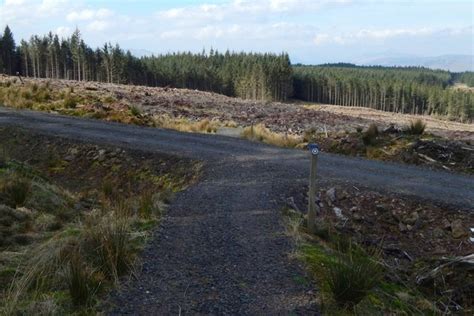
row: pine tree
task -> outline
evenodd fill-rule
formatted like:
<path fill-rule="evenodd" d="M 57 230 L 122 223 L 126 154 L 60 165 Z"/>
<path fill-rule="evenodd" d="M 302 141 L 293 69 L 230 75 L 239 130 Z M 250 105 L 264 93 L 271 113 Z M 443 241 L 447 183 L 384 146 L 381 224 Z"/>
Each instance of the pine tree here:
<path fill-rule="evenodd" d="M 7 74 L 11 75 L 16 73 L 16 47 L 13 35 L 8 25 L 7 25 L 4 30 L 2 37 L 0 48 L 1 52 L 2 67 L 2 71 Z"/>

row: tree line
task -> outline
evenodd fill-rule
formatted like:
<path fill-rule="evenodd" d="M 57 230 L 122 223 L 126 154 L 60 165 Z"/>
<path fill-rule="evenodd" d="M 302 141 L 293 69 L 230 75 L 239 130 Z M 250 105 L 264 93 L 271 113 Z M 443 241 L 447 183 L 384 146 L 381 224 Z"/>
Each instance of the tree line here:
<path fill-rule="evenodd" d="M 365 67 L 346 64 L 330 64 L 332 65 L 309 66 L 298 65 L 294 67 L 294 98 L 313 102 L 351 106 L 362 106 L 390 112 L 447 116 L 453 119 L 464 121 L 471 121 L 474 116 L 474 94 L 469 91 L 458 90 L 452 88 L 453 82 L 464 76 L 469 77 L 469 73 L 461 74 L 453 74 L 447 71 L 429 69 L 418 67 L 387 67 L 373 66 Z"/>
<path fill-rule="evenodd" d="M 331 64 L 315 66 L 291 65 L 290 59 L 287 53 L 276 54 L 221 52 L 211 50 L 196 54 L 188 52 L 148 56 L 139 58 L 124 50 L 117 44 L 106 43 L 101 47 L 94 49 L 87 45 L 82 38 L 80 31 L 76 29 L 69 38 L 61 38 L 52 33 L 42 36 L 34 35 L 27 41 L 22 39 L 17 46 L 12 33 L 8 25 L 0 38 L 0 72 L 12 75 L 18 73 L 27 77 L 76 80 L 196 89 L 249 99 L 262 100 L 285 100 L 292 97 L 307 101 L 348 106 L 361 106 L 388 111 L 404 113 L 445 115 L 458 120 L 471 120 L 474 116 L 474 97 L 472 92 L 461 89 L 452 89 L 453 83 L 460 82 L 472 87 L 474 83 L 474 72 L 457 73 L 416 67 L 362 67 L 351 64 Z"/>
<path fill-rule="evenodd" d="M 178 53 L 138 58 L 120 48 L 119 44 L 113 45 L 107 42 L 103 47 L 92 49 L 82 39 L 80 31 L 76 29 L 70 37 L 61 39 L 51 33 L 41 37 L 36 35 L 31 37 L 28 41 L 22 40 L 17 47 L 8 25 L 1 39 L 2 63 L 0 67 L 5 74 L 13 74 L 17 72 L 26 77 L 61 79 L 156 86 L 168 86 L 211 91 L 247 99 L 270 100 L 286 100 L 292 93 L 292 69 L 288 54 L 270 54 L 226 52 L 222 53 L 213 50 L 199 54 L 185 53 Z"/>
<path fill-rule="evenodd" d="M 465 84 L 469 87 L 474 87 L 474 72 L 462 72 L 464 73 L 459 73 L 455 75 L 455 81 L 461 83 Z"/>

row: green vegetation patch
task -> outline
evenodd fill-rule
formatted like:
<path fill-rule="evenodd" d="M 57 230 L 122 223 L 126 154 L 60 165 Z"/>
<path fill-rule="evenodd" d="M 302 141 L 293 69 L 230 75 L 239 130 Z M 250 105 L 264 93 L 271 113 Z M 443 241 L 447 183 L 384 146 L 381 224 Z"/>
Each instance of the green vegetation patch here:
<path fill-rule="evenodd" d="M 307 225 L 307 216 L 300 211 L 286 210 L 285 215 L 288 220 L 288 233 L 296 240 L 298 257 L 305 263 L 319 289 L 316 295 L 324 313 L 331 315 L 435 315 L 449 313 L 473 314 L 474 308 L 472 297 L 473 278 L 472 259 L 473 246 L 468 240 L 470 227 L 474 224 L 472 217 L 468 212 L 409 199 L 404 199 L 348 186 L 321 189 L 317 194 L 319 207 L 316 228 L 311 233 Z M 295 210 L 307 203 L 303 195 L 296 195 L 290 204 Z"/>
<path fill-rule="evenodd" d="M 0 145 L 3 149 L 0 161 L 0 313 L 9 315 L 16 314 L 93 314 L 102 297 L 119 282 L 119 278 L 131 272 L 137 257 L 151 231 L 157 224 L 173 192 L 179 191 L 195 179 L 199 167 L 193 162 L 176 160 L 172 157 L 158 157 L 141 153 L 130 153 L 114 148 L 105 148 L 36 135 L 17 129 L 4 128 L 0 134 Z"/>
<path fill-rule="evenodd" d="M 336 105 L 365 107 L 392 112 L 426 115 L 437 115 L 461 122 L 472 122 L 474 115 L 474 95 L 471 90 L 451 89 L 453 82 L 457 81 L 472 85 L 473 72 L 469 72 L 458 74 L 446 71 L 415 67 L 386 67 L 356 66 L 352 64 L 329 64 L 331 65 L 307 66 L 298 65 L 293 68 L 294 76 L 294 97 L 301 100 Z"/>
<path fill-rule="evenodd" d="M 320 301 L 323 312 L 330 315 L 369 315 L 404 314 L 408 315 L 417 314 L 435 314 L 439 312 L 435 304 L 426 298 L 422 293 L 411 287 L 390 279 L 390 273 L 384 265 L 380 252 L 377 248 L 365 250 L 354 242 L 347 239 L 348 247 L 341 247 L 339 236 L 339 242 L 333 241 L 329 242 L 319 239 L 301 244 L 299 248 L 300 257 L 305 262 L 320 288 Z"/>

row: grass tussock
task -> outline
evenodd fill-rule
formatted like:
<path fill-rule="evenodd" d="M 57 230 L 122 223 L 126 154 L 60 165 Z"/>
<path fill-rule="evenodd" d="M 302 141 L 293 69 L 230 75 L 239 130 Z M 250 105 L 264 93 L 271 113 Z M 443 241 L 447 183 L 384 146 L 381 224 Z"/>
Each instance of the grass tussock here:
<path fill-rule="evenodd" d="M 293 148 L 300 144 L 304 141 L 302 137 L 292 135 L 276 133 L 273 132 L 267 128 L 263 124 L 251 125 L 253 126 L 246 127 L 242 133 L 242 138 L 254 141 L 260 141 L 269 144 L 277 146 L 284 147 Z"/>
<path fill-rule="evenodd" d="M 131 192 L 114 190 L 113 186 L 115 173 L 105 173 L 101 182 L 98 178 L 93 187 L 74 194 L 50 182 L 40 171 L 25 164 L 9 160 L 1 162 L 0 173 L 0 315 L 23 315 L 36 314 L 59 315 L 76 313 L 83 314 L 92 314 L 98 302 L 110 288 L 116 285 L 121 277 L 132 273 L 135 259 L 150 231 L 155 226 L 163 208 L 165 195 L 168 185 L 173 185 L 174 180 L 170 179 L 164 184 L 155 183 L 155 174 L 148 169 L 137 171 L 126 171 L 127 181 L 134 180 L 139 188 L 147 188 Z M 44 154 L 40 164 L 46 172 L 49 168 L 49 156 Z M 7 206 L 7 201 L 12 201 L 11 206 Z"/>
<path fill-rule="evenodd" d="M 220 126 L 221 126 L 220 122 L 206 119 L 197 121 L 192 121 L 188 119 L 184 118 L 176 118 L 164 115 L 162 116 L 157 116 L 154 118 L 155 124 L 158 127 L 167 129 L 171 129 L 183 132 L 206 133 L 215 133 Z"/>
<path fill-rule="evenodd" d="M 69 109 L 73 109 L 77 107 L 79 99 L 68 92 L 64 98 L 63 103 L 64 108 Z"/>
<path fill-rule="evenodd" d="M 301 223 L 297 240 L 299 245 L 297 254 L 306 264 L 314 279 L 321 286 L 318 296 L 323 314 L 334 315 L 436 315 L 438 311 L 435 304 L 426 299 L 424 295 L 415 288 L 403 282 L 398 283 L 399 278 L 393 268 L 384 264 L 382 245 L 375 247 L 364 247 L 356 243 L 349 237 L 338 232 L 330 221 L 322 221 L 320 225 L 320 230 L 315 234 L 309 234 Z M 290 228 L 295 231 L 294 227 Z"/>
<path fill-rule="evenodd" d="M 24 205 L 29 194 L 31 189 L 31 181 L 28 179 L 18 174 L 14 174 L 10 176 L 2 178 L 0 181 L 0 191 L 6 203 L 13 208 L 20 207 Z"/>
<path fill-rule="evenodd" d="M 136 117 L 142 114 L 142 112 L 140 108 L 136 106 L 130 106 L 129 108 L 131 115 L 136 116 Z"/>
<path fill-rule="evenodd" d="M 104 198 L 108 199 L 112 198 L 112 197 L 114 193 L 114 183 L 109 179 L 104 179 L 101 186 L 101 190 L 104 197 Z"/>
<path fill-rule="evenodd" d="M 141 194 L 138 200 L 138 210 L 139 216 L 146 219 L 150 219 L 157 215 L 161 212 L 162 206 L 161 208 L 160 196 L 156 194 L 152 191 L 147 190 Z M 164 198 L 163 195 L 161 198 Z"/>
<path fill-rule="evenodd" d="M 426 123 L 422 120 L 421 119 L 417 119 L 417 120 L 411 122 L 406 131 L 410 134 L 415 135 L 422 135 L 425 131 L 426 127 Z"/>
<path fill-rule="evenodd" d="M 49 85 L 27 84 L 23 86 L 17 85 L 13 85 L 7 82 L 0 85 L 0 102 L 8 106 L 19 108 L 32 108 L 36 104 L 43 104 L 47 103 L 51 101 L 53 97 L 53 93 Z"/>
<path fill-rule="evenodd" d="M 327 279 L 327 283 L 336 304 L 343 309 L 353 309 L 359 303 L 368 296 L 371 291 L 379 284 L 382 278 L 382 270 L 376 256 L 370 256 L 360 249 L 350 244 L 348 249 L 343 253 L 337 253 L 337 259 L 333 264 L 328 267 L 329 272 Z"/>
<path fill-rule="evenodd" d="M 49 241 L 39 247 L 28 254 L 30 259 L 15 277 L 5 296 L 3 310 L 7 313 L 21 310 L 22 302 L 27 301 L 38 293 L 54 291 L 66 291 L 72 302 L 76 306 L 88 307 L 95 303 L 96 296 L 106 284 L 116 284 L 121 276 L 129 272 L 132 266 L 137 250 L 133 235 L 132 224 L 139 218 L 133 217 L 123 217 L 124 212 L 111 211 L 104 215 L 103 211 L 97 210 L 87 215 L 82 225 L 59 233 Z"/>
<path fill-rule="evenodd" d="M 93 299 L 95 292 L 99 289 L 100 284 L 96 282 L 96 278 L 94 276 L 94 271 L 90 271 L 90 269 L 83 261 L 78 255 L 74 255 L 69 262 L 68 268 L 66 272 L 66 279 L 70 296 L 74 306 L 85 306 L 90 305 Z"/>
<path fill-rule="evenodd" d="M 378 136 L 379 136 L 379 132 L 378 127 L 376 124 L 370 124 L 366 131 L 363 132 L 362 138 L 363 142 L 366 146 L 373 145 L 375 144 Z"/>
<path fill-rule="evenodd" d="M 116 212 L 112 212 L 105 216 L 91 216 L 89 224 L 85 228 L 83 238 L 88 254 L 95 258 L 95 262 L 98 268 L 114 282 L 118 282 L 118 277 L 129 271 L 134 258 L 131 237 L 130 218 L 118 216 Z"/>
<path fill-rule="evenodd" d="M 362 302 L 366 302 L 383 280 L 383 270 L 382 266 L 379 262 L 379 253 L 375 251 L 367 252 L 349 240 L 344 240 L 340 238 L 331 238 L 332 241 L 323 243 L 319 245 L 315 244 L 304 244 L 301 248 L 302 256 L 310 268 L 316 278 L 322 285 L 321 289 L 323 309 L 329 314 L 341 314 L 354 312 Z"/>

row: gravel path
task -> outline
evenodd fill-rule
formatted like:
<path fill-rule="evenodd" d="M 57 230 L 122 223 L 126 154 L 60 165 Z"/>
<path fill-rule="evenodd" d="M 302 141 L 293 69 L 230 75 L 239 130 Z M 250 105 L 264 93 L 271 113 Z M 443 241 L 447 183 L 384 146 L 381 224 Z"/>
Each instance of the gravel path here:
<path fill-rule="evenodd" d="M 112 304 L 111 314 L 177 314 L 318 314 L 309 283 L 301 282 L 303 271 L 296 261 L 290 259 L 292 243 L 285 235 L 280 213 L 281 201 L 291 188 L 307 182 L 308 152 L 283 149 L 247 141 L 219 136 L 191 134 L 66 117 L 41 113 L 0 108 L 0 125 L 14 125 L 47 134 L 155 152 L 164 152 L 204 161 L 204 171 L 201 181 L 184 192 L 179 193 L 143 254 L 143 265 L 137 277 L 124 285 L 110 297 Z M 319 168 L 321 181 L 340 182 L 453 205 L 470 210 L 474 204 L 474 178 L 469 176 L 327 154 L 321 154 Z"/>

